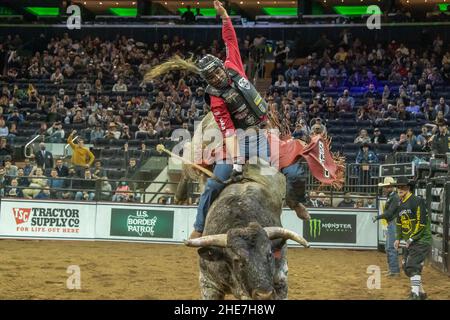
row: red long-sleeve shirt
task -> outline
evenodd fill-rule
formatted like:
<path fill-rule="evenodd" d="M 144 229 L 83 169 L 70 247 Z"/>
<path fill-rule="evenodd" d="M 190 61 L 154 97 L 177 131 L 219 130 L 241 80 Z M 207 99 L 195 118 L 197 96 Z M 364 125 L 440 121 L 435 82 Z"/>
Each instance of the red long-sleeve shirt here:
<path fill-rule="evenodd" d="M 225 68 L 231 68 L 247 79 L 242 62 L 241 58 L 236 34 L 230 18 L 223 19 L 222 36 L 224 43 L 225 41 L 227 55 L 225 63 Z M 211 96 L 211 110 L 218 125 L 224 137 L 228 137 L 233 135 L 235 131 L 235 127 L 225 102 L 221 97 Z"/>

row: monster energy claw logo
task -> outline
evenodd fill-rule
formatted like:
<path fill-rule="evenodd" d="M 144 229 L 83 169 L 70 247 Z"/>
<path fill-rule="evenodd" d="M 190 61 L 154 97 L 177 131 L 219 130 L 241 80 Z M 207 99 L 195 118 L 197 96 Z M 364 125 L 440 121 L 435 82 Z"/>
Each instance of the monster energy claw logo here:
<path fill-rule="evenodd" d="M 321 226 L 321 220 L 319 219 L 310 219 L 309 222 L 309 232 L 312 237 L 315 238 L 319 236 L 320 236 Z"/>

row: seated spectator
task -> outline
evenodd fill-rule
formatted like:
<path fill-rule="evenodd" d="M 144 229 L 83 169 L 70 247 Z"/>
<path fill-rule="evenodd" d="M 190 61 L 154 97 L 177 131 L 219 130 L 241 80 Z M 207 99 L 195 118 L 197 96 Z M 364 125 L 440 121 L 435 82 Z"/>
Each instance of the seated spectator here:
<path fill-rule="evenodd" d="M 440 97 L 439 102 L 435 107 L 435 109 L 436 115 L 440 110 L 441 112 L 442 110 L 444 117 L 448 117 L 446 116 L 449 115 L 450 111 L 450 106 L 447 104 L 446 103 L 444 98 L 442 97 Z"/>
<path fill-rule="evenodd" d="M 38 192 L 34 197 L 34 199 L 42 199 L 40 200 L 50 199 L 51 191 L 50 193 L 50 188 L 47 186 L 46 186 Z"/>
<path fill-rule="evenodd" d="M 334 104 L 333 97 L 331 96 L 329 96 L 325 102 L 325 106 L 326 116 L 328 120 L 334 120 L 338 118 L 338 110 L 335 103 Z"/>
<path fill-rule="evenodd" d="M 357 199 L 356 203 L 355 204 L 355 208 L 362 208 L 366 207 L 364 205 L 364 200 L 362 199 Z"/>
<path fill-rule="evenodd" d="M 326 126 L 322 124 L 322 120 L 320 118 L 316 118 L 311 121 L 311 128 L 310 133 L 311 137 L 318 134 L 326 134 L 327 132 Z"/>
<path fill-rule="evenodd" d="M 112 201 L 117 202 L 127 202 L 129 199 L 132 192 L 126 181 L 121 181 L 115 191 L 115 193 L 112 198 Z"/>
<path fill-rule="evenodd" d="M 356 163 L 359 164 L 374 164 L 379 162 L 378 157 L 374 151 L 370 150 L 370 147 L 368 143 L 363 143 L 357 155 L 356 159 Z"/>
<path fill-rule="evenodd" d="M 415 101 L 416 100 L 411 99 L 407 108 L 406 106 L 406 111 L 412 114 L 414 117 L 420 114 L 421 114 L 420 107 Z"/>
<path fill-rule="evenodd" d="M 102 177 L 106 175 L 106 173 L 103 167 L 102 168 L 102 164 L 101 160 L 96 159 L 94 163 L 94 167 L 91 172 L 94 179 L 99 179 Z"/>
<path fill-rule="evenodd" d="M 310 207 L 314 207 L 316 208 L 320 207 L 324 207 L 324 203 L 319 198 L 318 200 L 317 195 L 315 191 L 310 191 L 308 195 L 308 199 L 306 205 L 306 206 Z"/>
<path fill-rule="evenodd" d="M 2 118 L 0 118 L 0 137 L 5 137 L 6 139 L 9 135 L 9 129 L 6 125 L 6 123 L 4 119 Z"/>
<path fill-rule="evenodd" d="M 277 89 L 283 90 L 283 91 L 287 89 L 287 84 L 285 80 L 283 75 L 279 75 L 278 78 L 278 80 L 274 83 L 274 87 Z"/>
<path fill-rule="evenodd" d="M 25 120 L 24 116 L 19 111 L 19 109 L 15 108 L 14 107 L 11 114 L 9 114 L 6 121 L 9 122 L 15 122 L 19 124 L 24 122 Z"/>
<path fill-rule="evenodd" d="M 422 105 L 422 111 L 425 116 L 425 119 L 431 122 L 432 120 L 433 122 L 435 118 L 437 113 L 434 106 L 431 98 L 427 98 L 425 102 Z"/>
<path fill-rule="evenodd" d="M 395 106 L 391 104 L 388 104 L 388 108 L 387 109 L 383 114 L 382 116 L 384 121 L 388 122 L 391 121 L 398 120 L 398 113 Z"/>
<path fill-rule="evenodd" d="M 344 199 L 339 203 L 337 207 L 340 208 L 354 208 L 356 205 L 355 201 L 350 197 L 352 196 L 350 192 L 346 192 L 344 195 Z"/>
<path fill-rule="evenodd" d="M 50 173 L 50 178 L 48 181 L 48 187 L 49 185 L 51 191 L 50 194 L 52 199 L 60 199 L 62 196 L 62 190 L 58 190 L 58 189 L 62 189 L 64 188 L 65 180 L 61 177 L 58 176 L 58 172 L 56 169 L 52 169 Z"/>
<path fill-rule="evenodd" d="M 296 125 L 295 129 L 292 133 L 292 137 L 296 139 L 306 140 L 309 136 L 310 134 L 310 130 L 307 125 L 305 121 L 306 120 L 301 119 Z"/>
<path fill-rule="evenodd" d="M 325 193 L 322 193 L 322 192 L 318 194 L 318 199 L 323 203 L 323 207 L 332 207 L 331 199 L 328 197 L 326 197 Z"/>
<path fill-rule="evenodd" d="M 92 176 L 91 172 L 89 168 L 86 168 L 84 172 L 84 179 L 78 179 L 74 181 L 73 181 L 72 185 L 73 189 L 77 189 L 80 191 L 76 191 L 75 196 L 75 200 L 79 201 L 84 200 L 94 201 L 95 195 L 96 183 Z"/>
<path fill-rule="evenodd" d="M 18 180 L 14 178 L 14 179 L 11 180 L 10 186 L 5 188 L 4 196 L 7 197 L 23 198 L 24 196 L 22 190 L 19 185 Z"/>
<path fill-rule="evenodd" d="M 5 137 L 1 137 L 0 140 L 0 159 L 4 159 L 6 155 L 12 157 L 13 153 L 12 149 L 8 143 L 7 145 L 7 140 Z"/>
<path fill-rule="evenodd" d="M 33 172 L 37 169 L 37 165 L 36 163 L 34 154 L 33 154 L 29 157 L 31 158 L 25 158 L 24 161 L 25 164 L 23 168 L 25 177 L 26 176 L 30 176 L 32 172 Z"/>
<path fill-rule="evenodd" d="M 133 139 L 132 138 L 130 130 L 128 126 L 126 125 L 123 126 L 123 131 L 121 132 L 120 139 L 129 140 Z"/>
<path fill-rule="evenodd" d="M 49 135 L 47 135 L 48 126 L 47 128 L 47 123 L 43 122 L 42 124 L 41 122 L 40 128 L 35 131 L 34 135 L 41 135 L 45 137 Z"/>
<path fill-rule="evenodd" d="M 8 178 L 6 176 L 6 172 L 4 168 L 2 167 L 0 167 L 0 196 L 3 196 L 5 191 L 5 189 L 9 184 Z"/>
<path fill-rule="evenodd" d="M 407 144 L 407 152 L 409 152 L 420 151 L 419 145 L 417 143 L 417 139 L 412 129 L 410 128 L 408 128 L 406 134 L 408 143 Z"/>
<path fill-rule="evenodd" d="M 354 143 L 357 144 L 366 144 L 371 143 L 371 140 L 366 129 L 361 129 L 359 135 L 355 138 Z"/>
<path fill-rule="evenodd" d="M 62 126 L 62 123 L 58 121 L 59 122 L 55 122 L 47 131 L 47 135 L 49 136 L 48 141 L 50 143 L 62 143 L 64 142 L 65 132 Z"/>
<path fill-rule="evenodd" d="M 56 68 L 55 72 L 51 75 L 50 80 L 56 85 L 61 85 L 63 82 L 64 81 L 64 77 L 62 73 L 60 68 Z"/>
<path fill-rule="evenodd" d="M 112 187 L 106 175 L 101 177 L 100 178 L 100 185 L 99 183 L 100 191 L 99 195 L 100 197 L 99 201 L 110 201 L 111 198 L 112 200 Z"/>
<path fill-rule="evenodd" d="M 18 185 L 23 188 L 24 187 L 28 187 L 29 185 L 29 178 L 24 175 L 24 171 L 23 168 L 18 168 L 17 178 L 18 182 Z"/>
<path fill-rule="evenodd" d="M 322 92 L 322 85 L 320 81 L 320 79 L 319 81 L 315 75 L 310 79 L 309 83 L 309 87 L 311 91 L 312 95 L 316 95 L 321 92 Z"/>
<path fill-rule="evenodd" d="M 376 89 L 374 85 L 375 84 L 369 84 L 368 90 L 364 93 L 364 98 L 374 98 L 374 99 L 378 98 L 378 94 Z"/>
<path fill-rule="evenodd" d="M 376 205 L 373 198 L 367 198 L 367 201 L 365 206 L 363 207 L 366 208 L 372 208 L 372 209 L 376 208 Z"/>
<path fill-rule="evenodd" d="M 42 168 L 38 167 L 37 167 L 34 173 L 31 174 L 29 178 L 30 184 L 29 183 L 29 188 L 23 190 L 24 197 L 28 199 L 34 198 L 47 184 L 47 179 L 44 174 Z"/>
<path fill-rule="evenodd" d="M 4 162 L 4 166 L 6 173 L 7 176 L 12 177 L 16 177 L 18 172 L 18 167 L 12 164 L 12 162 L 11 157 L 6 157 Z"/>
<path fill-rule="evenodd" d="M 426 152 L 430 151 L 430 146 L 429 142 L 432 135 L 428 130 L 428 127 L 424 125 L 424 126 L 421 127 L 421 134 L 418 135 L 416 140 L 417 144 L 422 152 Z"/>
<path fill-rule="evenodd" d="M 376 144 L 383 144 L 387 143 L 387 140 L 384 134 L 382 134 L 380 128 L 375 128 L 374 130 L 374 134 L 371 140 L 371 143 Z"/>
<path fill-rule="evenodd" d="M 86 94 L 87 92 L 87 96 L 92 90 L 92 87 L 90 83 L 89 84 L 86 77 L 83 77 L 82 82 L 77 85 L 76 89 L 77 93 Z"/>
<path fill-rule="evenodd" d="M 127 86 L 123 81 L 122 79 L 119 79 L 117 83 L 113 86 L 112 91 L 113 92 L 127 92 L 128 90 Z"/>
<path fill-rule="evenodd" d="M 95 129 L 90 132 L 90 141 L 91 143 L 95 143 L 97 139 L 100 139 L 104 137 L 105 135 L 105 133 L 103 129 L 102 128 L 101 124 L 96 124 L 95 127 Z"/>
<path fill-rule="evenodd" d="M 402 133 L 398 141 L 395 141 L 392 148 L 394 152 L 405 152 L 407 151 L 408 141 L 407 137 L 405 133 Z"/>
<path fill-rule="evenodd" d="M 57 159 L 56 161 L 56 165 L 54 169 L 57 171 L 57 176 L 60 177 L 67 177 L 69 173 L 69 171 L 68 167 L 64 164 L 62 159 Z"/>
<path fill-rule="evenodd" d="M 336 105 L 338 109 L 339 112 L 349 112 L 353 110 L 354 108 L 355 103 L 354 98 L 349 95 L 349 90 L 345 89 L 347 90 L 344 90 L 343 94 L 337 101 Z"/>

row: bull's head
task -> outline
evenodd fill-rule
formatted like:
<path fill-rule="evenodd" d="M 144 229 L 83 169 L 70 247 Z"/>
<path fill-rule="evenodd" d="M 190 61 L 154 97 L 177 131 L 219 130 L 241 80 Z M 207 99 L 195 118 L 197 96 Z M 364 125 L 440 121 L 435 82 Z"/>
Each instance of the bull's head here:
<path fill-rule="evenodd" d="M 239 290 L 247 297 L 255 299 L 269 299 L 273 298 L 274 288 L 275 258 L 280 258 L 280 251 L 286 240 L 291 239 L 301 244 L 306 247 L 310 247 L 307 241 L 297 234 L 281 227 L 269 227 L 263 228 L 257 223 L 250 223 L 248 227 L 231 229 L 225 234 L 211 235 L 185 241 L 186 246 L 201 247 L 198 252 L 203 259 L 210 261 L 220 261 L 225 262 L 230 271 L 230 273 L 234 279 L 234 283 L 240 286 Z"/>

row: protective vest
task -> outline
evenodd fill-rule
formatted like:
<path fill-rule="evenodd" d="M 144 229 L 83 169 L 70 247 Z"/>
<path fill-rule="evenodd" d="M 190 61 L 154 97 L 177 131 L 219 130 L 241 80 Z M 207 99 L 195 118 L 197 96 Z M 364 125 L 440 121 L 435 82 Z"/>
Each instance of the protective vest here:
<path fill-rule="evenodd" d="M 261 119 L 267 112 L 268 107 L 266 101 L 261 96 L 253 85 L 245 78 L 232 69 L 227 69 L 227 71 L 231 77 L 232 82 L 228 88 L 224 89 L 217 89 L 209 85 L 207 86 L 206 91 L 209 95 L 220 97 L 226 102 L 229 111 L 234 124 L 236 128 L 245 129 L 252 126 L 255 126 L 261 123 Z"/>

